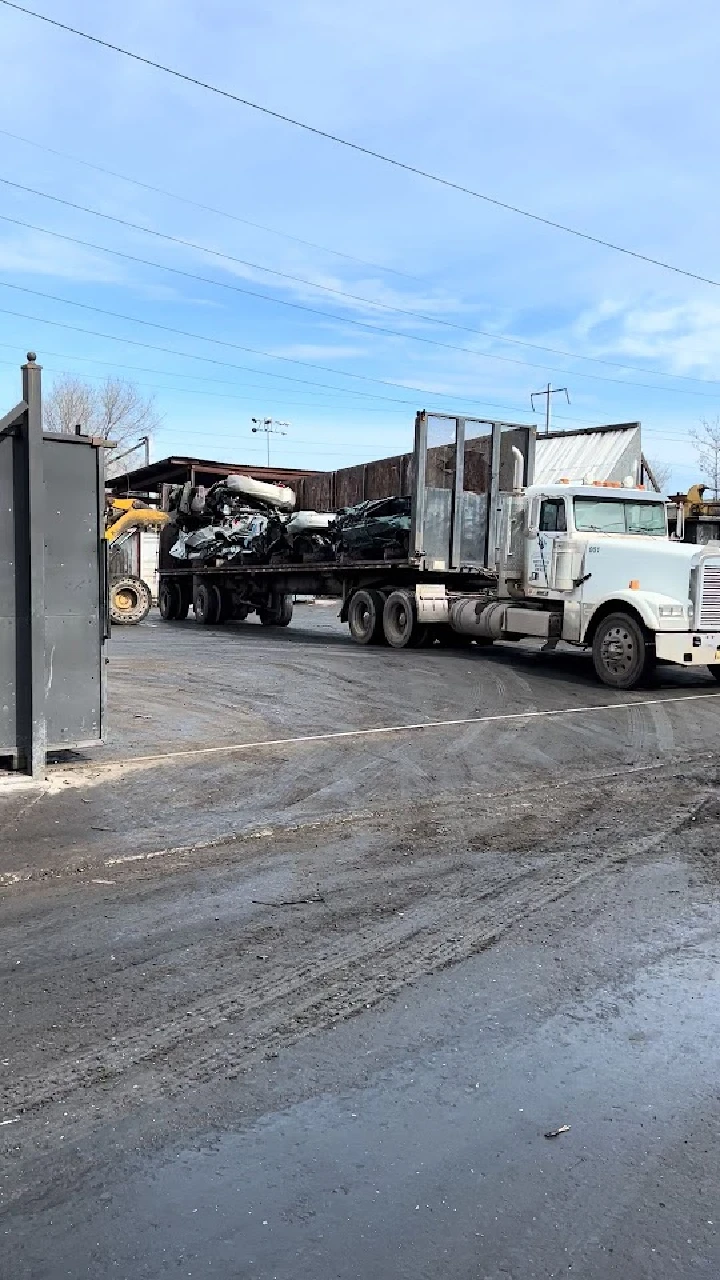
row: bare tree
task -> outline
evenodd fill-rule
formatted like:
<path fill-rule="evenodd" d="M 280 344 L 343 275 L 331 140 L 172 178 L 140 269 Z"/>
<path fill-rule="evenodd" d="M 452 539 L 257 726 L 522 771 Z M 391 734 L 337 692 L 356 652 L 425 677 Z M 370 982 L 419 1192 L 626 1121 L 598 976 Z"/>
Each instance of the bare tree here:
<path fill-rule="evenodd" d="M 96 389 L 83 381 L 70 375 L 55 379 L 51 392 L 43 396 L 43 424 L 46 431 L 57 433 L 74 433 L 76 426 L 80 425 L 84 433 L 93 434 Z"/>
<path fill-rule="evenodd" d="M 49 394 L 44 397 L 43 414 L 45 430 L 72 434 L 79 424 L 83 433 L 111 440 L 120 446 L 119 452 L 127 451 L 133 444 L 154 433 L 161 421 L 153 396 L 145 398 L 134 384 L 123 379 L 109 377 L 96 386 L 74 375 L 65 375 L 55 380 Z M 128 456 L 120 465 L 121 471 L 134 464 L 133 456 Z M 108 461 L 110 471 L 114 470 L 111 455 Z"/>
<path fill-rule="evenodd" d="M 671 464 L 648 458 L 647 460 L 651 475 L 657 487 L 657 491 L 661 493 L 665 493 L 672 473 L 672 468 Z"/>
<path fill-rule="evenodd" d="M 692 432 L 698 463 L 704 479 L 708 482 L 714 498 L 720 497 L 720 417 L 716 417 L 712 420 L 702 419 L 700 428 Z"/>

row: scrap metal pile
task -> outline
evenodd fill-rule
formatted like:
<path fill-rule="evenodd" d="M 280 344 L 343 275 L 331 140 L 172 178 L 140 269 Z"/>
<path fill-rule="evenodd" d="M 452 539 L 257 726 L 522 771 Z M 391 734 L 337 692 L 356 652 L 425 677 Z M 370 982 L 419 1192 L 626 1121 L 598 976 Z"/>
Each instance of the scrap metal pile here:
<path fill-rule="evenodd" d="M 187 483 L 172 490 L 169 502 L 170 519 L 177 528 L 177 538 L 170 548 L 170 555 L 177 560 L 210 564 L 233 562 L 260 564 L 340 562 L 350 559 L 403 559 L 408 555 L 411 498 L 397 497 L 368 502 L 336 512 L 295 511 L 295 494 L 289 487 L 264 482 L 245 475 L 230 475 L 208 488 Z"/>

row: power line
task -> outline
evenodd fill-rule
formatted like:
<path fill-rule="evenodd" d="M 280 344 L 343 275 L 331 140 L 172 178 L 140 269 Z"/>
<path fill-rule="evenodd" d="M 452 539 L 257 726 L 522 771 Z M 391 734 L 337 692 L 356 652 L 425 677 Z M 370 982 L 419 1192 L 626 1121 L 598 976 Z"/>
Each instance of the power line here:
<path fill-rule="evenodd" d="M 376 301 L 265 266 L 92 208 L 0 176 L 0 183 L 9 187 L 166 241 L 227 261 L 389 312 L 512 344 L 557 354 L 569 359 L 578 359 L 620 368 L 630 372 L 649 372 L 639 367 L 543 346 L 469 327 L 411 310 Z M 104 246 L 85 241 L 4 215 L 0 216 L 6 221 L 136 262 L 287 307 L 328 317 L 340 322 L 422 343 L 469 354 L 477 358 L 548 371 L 550 366 L 516 358 L 462 347 L 426 337 L 385 328 L 358 319 L 325 312 L 307 305 L 276 298 L 244 287 L 214 280 Z M 551 371 L 592 380 L 662 391 L 669 390 L 676 394 L 686 394 L 681 388 L 665 388 L 630 380 L 557 368 Z M 716 386 L 716 380 L 694 378 L 652 370 L 653 375 Z M 707 395 L 700 392 L 688 391 L 693 395 Z"/>
<path fill-rule="evenodd" d="M 258 397 L 257 391 L 246 395 L 226 392 L 218 392 L 197 388 L 178 388 L 161 384 L 138 381 L 133 384 L 142 389 L 167 392 L 180 392 L 184 395 L 190 395 L 214 398 L 221 398 L 232 402 L 257 403 Z M 305 402 L 296 400 L 294 397 L 287 402 L 294 408 L 309 408 L 316 412 L 338 412 L 333 404 L 311 401 Z M 46 364 L 43 359 L 43 369 L 47 372 L 72 378 L 79 377 L 75 371 Z M 105 381 L 102 375 L 89 373 L 83 369 L 82 379 Z M 261 387 L 262 396 L 275 400 L 276 393 L 268 391 L 267 387 Z M 381 412 L 386 413 L 393 412 L 375 407 L 363 407 L 363 412 Z M 0 360 L 0 364 L 17 369 L 17 361 Z M 2 346 L 7 347 L 12 345 L 3 343 Z M 111 365 L 111 368 L 124 367 Z"/>
<path fill-rule="evenodd" d="M 140 382 L 135 385 L 146 388 L 167 391 L 179 391 L 183 394 L 193 394 L 231 400 L 257 402 L 257 395 L 235 396 L 191 388 L 178 388 Z M 46 351 L 44 355 L 62 359 L 76 359 L 87 362 L 105 365 L 110 368 L 133 371 L 155 372 L 163 376 L 174 376 L 162 370 L 150 370 L 139 367 L 98 360 L 83 356 L 77 357 L 69 354 Z M 644 434 L 653 441 L 657 441 L 687 444 L 691 441 L 688 435 L 673 435 L 652 427 L 644 427 Z M 554 419 L 577 423 L 584 423 L 597 427 L 602 425 L 595 419 L 585 419 L 556 414 Z M 483 401 L 485 405 L 528 415 L 526 407 Z M 310 402 L 306 406 L 294 399 L 290 403 L 295 407 L 306 407 L 335 412 L 334 405 Z M 183 429 L 189 432 L 214 436 L 223 435 L 212 429 L 206 431 L 202 428 L 193 426 Z M 7 312 L 0 308 L 0 314 L 9 314 L 37 322 L 54 324 L 58 322 L 44 321 L 37 317 L 28 317 L 16 312 Z M 75 376 L 74 371 L 54 368 L 43 363 L 43 368 L 50 372 L 63 375 Z M 402 405 L 415 405 L 416 401 L 393 400 L 389 397 L 377 397 Z M 384 409 L 363 406 L 363 412 L 388 412 Z M 18 367 L 15 361 L 0 360 L 0 364 L 13 368 Z M 81 329 L 79 332 L 92 334 L 93 336 L 110 337 L 93 331 Z M 17 350 L 17 344 L 0 343 L 1 347 Z M 100 376 L 83 372 L 83 377 L 100 380 Z M 161 426 L 157 431 L 167 431 L 173 428 Z M 312 444 L 314 442 L 294 440 L 294 443 Z M 151 347 L 150 349 L 163 351 L 168 349 Z M 241 369 L 242 366 L 231 365 L 228 367 Z M 175 376 L 190 377 L 197 376 L 179 374 Z M 267 396 L 267 388 L 262 387 L 263 393 Z M 282 377 L 283 375 L 270 374 L 267 376 Z M 63 328 L 75 328 L 71 326 L 58 325 Z M 248 386 L 260 386 L 260 384 L 244 384 Z M 362 394 L 355 392 L 346 392 L 351 395 Z M 200 380 L 215 382 L 212 378 Z M 171 353 L 185 356 L 187 353 Z M 137 343 L 142 347 L 150 344 Z M 202 360 L 204 357 L 193 357 Z M 332 390 L 344 391 L 339 388 Z M 115 339 L 121 342 L 125 339 Z"/>
<path fill-rule="evenodd" d="M 554 220 L 469 187 L 302 121 L 209 83 L 19 4 L 14 0 L 0 0 L 7 7 L 170 76 L 289 125 L 405 172 L 466 195 L 555 230 L 682 276 L 720 288 L 719 281 L 664 261 Z"/>
<path fill-rule="evenodd" d="M 664 378 L 710 384 L 718 380 L 679 374 L 632 365 L 598 356 L 591 356 L 513 337 L 492 330 L 487 331 L 436 316 L 432 316 L 412 310 L 394 307 L 389 304 L 365 298 L 312 281 L 278 272 L 259 264 L 254 264 L 222 255 L 234 261 L 261 271 L 279 275 L 298 283 L 401 315 L 420 319 L 429 323 L 488 338 L 492 340 L 560 356 L 565 358 L 598 364 L 631 372 L 650 373 Z M 269 231 L 274 230 L 229 213 L 162 189 L 29 139 L 0 128 L 0 134 L 64 159 L 68 159 L 92 169 L 147 190 L 247 225 Z M 86 206 L 75 204 L 41 190 L 10 183 L 9 179 L 0 179 L 9 185 L 13 185 L 22 190 L 99 217 L 103 217 L 147 234 L 162 235 L 153 229 L 130 223 Z M 346 254 L 341 254 L 351 260 L 383 270 L 394 271 Z M 212 249 L 183 241 L 179 242 L 202 252 L 214 253 Z M 395 271 L 394 273 L 420 283 L 425 283 L 421 278 L 407 273 Z M 344 317 L 332 317 L 348 323 L 360 324 L 363 322 Z M 298 240 L 303 244 L 322 249 L 323 247 L 308 241 Z M 275 232 L 291 240 L 299 239 L 280 232 Z M 41 230 L 48 234 L 60 234 L 41 228 L 31 228 Z M 93 246 L 107 252 L 120 252 L 97 246 Z M 299 305 L 283 301 L 282 305 L 299 307 Z M 16 220 L 20 225 L 33 226 Z M 251 294 L 251 296 L 267 297 L 265 295 Z M 328 248 L 327 252 L 340 253 Z M 277 302 L 282 300 L 270 299 Z"/>
<path fill-rule="evenodd" d="M 88 363 L 101 365 L 113 369 L 136 373 L 149 373 L 161 376 L 181 378 L 197 381 L 236 387 L 237 382 L 226 379 L 221 379 L 207 375 L 191 374 L 185 373 L 175 370 L 167 370 L 151 368 L 144 366 L 127 365 L 113 361 L 109 361 L 82 355 L 77 355 L 67 352 L 60 353 L 43 349 L 43 355 L 64 360 L 75 360 L 80 361 L 84 364 Z M 266 384 L 253 383 L 243 379 L 242 386 L 247 387 L 253 387 L 266 391 Z M 0 346 L 18 352 L 18 343 L 4 343 L 0 342 Z M 185 391 L 183 387 L 176 388 L 166 386 L 161 389 Z M 362 393 L 348 390 L 347 395 L 362 395 Z M 185 353 L 172 352 L 185 359 Z M 75 376 L 74 371 L 63 371 Z M 12 312 L 7 314 L 17 315 L 21 313 Z M 278 376 L 270 373 L 263 376 Z M 321 393 L 323 400 L 325 399 L 325 392 Z M 23 317 L 31 320 L 35 317 Z M 338 391 L 337 387 L 331 390 Z M 94 332 L 84 330 L 81 332 Z M 69 326 L 58 326 L 62 327 L 73 327 Z M 162 347 L 157 350 L 164 350 Z M 403 401 L 398 403 L 407 403 Z"/>
<path fill-rule="evenodd" d="M 245 396 L 235 396 L 224 393 L 218 393 L 192 388 L 175 388 L 157 384 L 138 382 L 136 386 L 164 391 L 179 391 L 183 394 L 192 394 L 245 402 L 256 402 L 258 398 L 256 394 Z M 670 434 L 652 427 L 646 427 L 642 429 L 646 437 L 650 437 L 652 443 L 657 441 L 687 444 L 691 441 L 688 435 L 678 435 Z M 87 357 L 75 357 L 65 353 L 59 353 L 47 351 L 43 355 L 63 359 L 75 359 L 105 365 L 109 368 L 134 371 L 138 366 L 129 366 L 106 361 L 93 360 Z M 293 407 L 305 407 L 335 412 L 334 406 L 330 404 L 318 404 L 314 402 L 303 403 L 293 399 L 290 402 Z M 598 427 L 602 425 L 595 420 L 572 417 L 565 415 L 555 414 L 554 419 L 577 423 L 584 423 Z M 525 407 L 484 401 L 486 405 L 528 415 Z M 198 426 L 183 428 L 183 431 L 220 437 L 224 434 L 213 429 L 205 430 Z M 62 375 L 75 376 L 74 371 L 58 368 L 46 365 L 43 358 L 43 367 L 46 371 Z M 377 412 L 388 413 L 385 409 L 363 406 L 363 412 Z M 0 360 L 0 364 L 13 368 L 17 367 L 16 361 Z M 82 376 L 96 380 L 101 380 L 100 375 L 90 374 L 84 371 Z M 140 371 L 155 372 L 163 376 L 173 376 L 162 370 L 143 370 L 141 366 Z M 17 344 L 0 343 L 0 346 L 13 350 L 17 350 Z M 415 401 L 391 401 L 391 403 L 397 403 L 403 406 L 412 404 L 416 405 Z M 312 441 L 293 439 L 293 443 L 313 445 Z M 160 426 L 157 431 L 169 431 L 175 428 Z M 262 387 L 263 393 L 267 395 L 267 388 Z M 200 379 L 214 382 L 216 379 Z M 35 317 L 24 317 L 35 321 Z M 252 386 L 261 384 L 242 384 Z M 80 332 L 92 332 L 84 329 Z M 177 375 L 189 377 L 194 375 Z M 99 334 L 94 336 L 107 336 Z M 0 314 L 4 313 L 0 308 Z M 8 314 L 18 315 L 12 312 Z"/>
<path fill-rule="evenodd" d="M 235 382 L 207 376 L 182 373 L 178 371 L 149 368 L 93 358 L 85 355 L 78 356 L 65 352 L 61 353 L 45 350 L 42 355 L 63 360 L 74 360 L 132 373 L 149 373 L 164 377 L 177 377 L 220 385 L 235 387 Z M 347 388 L 327 386 L 327 393 L 321 390 L 320 397 L 307 403 L 299 402 L 294 398 L 289 403 L 294 407 L 304 407 L 336 412 L 335 406 L 330 398 L 333 393 L 354 397 L 358 396 L 381 400 L 387 403 L 416 407 L 416 400 L 406 400 L 380 395 L 376 396 Z M 101 338 L 108 338 L 121 343 L 126 341 L 131 345 L 188 358 L 188 353 L 104 334 L 98 331 L 81 328 L 0 308 L 0 314 L 5 314 Z M 220 398 L 257 400 L 257 396 L 239 397 L 197 389 L 139 382 L 136 385 L 150 389 L 183 394 L 211 395 Z M 483 400 L 478 402 L 485 406 L 528 415 L 527 407 Z M 596 419 L 589 419 L 557 414 L 555 418 L 576 424 L 597 425 Z M 268 395 L 267 387 L 263 384 L 248 382 L 244 378 L 240 385 L 244 388 L 254 387 Z M 249 371 L 271 378 L 285 378 L 288 376 L 267 371 L 251 369 Z M 363 412 L 387 413 L 386 408 L 362 405 Z M 78 375 L 73 370 L 53 369 L 44 364 L 49 371 L 74 377 Z M 322 387 L 326 385 L 293 378 L 288 380 L 313 387 Z M 223 362 L 210 361 L 240 371 L 248 367 Z M 0 343 L 0 347 L 17 351 L 17 343 Z M 447 401 L 460 401 L 460 396 L 448 394 Z M 83 370 L 82 376 L 99 379 L 101 375 L 92 375 Z M 191 358 L 203 361 L 205 357 L 192 354 Z M 15 362 L 0 361 L 16 368 Z M 271 396 L 278 393 L 270 391 Z"/>
<path fill-rule="evenodd" d="M 417 409 L 417 399 L 405 399 L 333 385 L 242 365 L 212 357 L 160 346 L 138 340 L 28 314 L 5 308 L 0 308 L 0 313 L 17 318 L 115 342 L 223 367 L 251 373 L 307 386 L 319 387 L 339 395 L 347 395 L 382 401 L 393 404 L 405 404 Z M 463 403 L 461 395 L 415 387 L 409 384 L 387 383 L 414 392 L 423 397 L 430 396 L 442 397 L 446 403 Z M 489 401 L 476 397 L 465 397 L 463 402 L 483 406 L 518 411 L 516 407 Z M 55 296 L 26 289 L 0 281 L 0 287 L 12 288 L 50 298 Z M 79 303 L 72 303 L 64 299 L 55 299 L 72 305 L 83 306 L 90 310 L 101 310 Z M 296 360 L 292 362 L 315 368 L 323 368 L 304 361 Z M 184 333 L 165 326 L 156 326 L 171 332 Z M 152 323 L 129 318 L 134 323 Z M 101 312 L 101 314 L 115 315 L 117 313 Z M 213 342 L 212 338 L 203 338 L 204 341 Z M 271 357 L 279 359 L 289 359 L 289 357 Z"/>
<path fill-rule="evenodd" d="M 0 279 L 0 287 L 42 298 L 134 324 L 141 325 L 187 338 L 252 354 L 266 358 L 314 369 L 340 377 L 344 377 L 380 385 L 416 391 L 424 395 L 442 395 L 442 392 L 432 392 L 388 379 L 377 378 L 372 375 L 337 369 L 314 362 L 251 347 L 218 337 L 196 333 L 142 318 L 113 311 L 6 281 Z"/>
<path fill-rule="evenodd" d="M 1 135 L 65 160 L 69 160 L 82 166 L 169 199 L 176 200 L 191 207 L 279 237 L 300 245 L 353 262 L 357 264 L 418 282 L 420 278 L 409 273 L 350 254 L 247 219 L 223 209 L 208 205 L 175 192 L 169 191 L 98 164 L 38 142 L 4 129 L 0 129 Z"/>
<path fill-rule="evenodd" d="M 501 361 L 544 370 L 545 366 L 526 361 L 504 357 L 455 344 L 446 343 L 429 337 L 393 329 L 288 300 L 275 297 L 231 283 L 211 278 L 166 264 L 146 259 L 130 253 L 49 229 L 23 220 L 0 214 L 0 220 L 58 239 L 142 265 L 174 274 L 191 280 L 274 304 L 358 327 L 368 331 L 463 353 L 481 359 Z M 641 387 L 649 385 L 623 379 L 600 378 L 600 375 L 581 374 L 577 376 Z M 706 395 L 710 394 L 693 391 L 686 392 L 680 388 L 654 388 L 649 389 L 666 390 L 680 394 Z"/>

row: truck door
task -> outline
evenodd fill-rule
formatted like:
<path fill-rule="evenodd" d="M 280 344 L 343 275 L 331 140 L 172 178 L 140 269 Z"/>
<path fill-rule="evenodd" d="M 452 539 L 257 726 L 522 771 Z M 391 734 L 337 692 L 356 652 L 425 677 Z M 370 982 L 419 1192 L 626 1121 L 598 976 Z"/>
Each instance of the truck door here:
<path fill-rule="evenodd" d="M 530 558 L 528 577 L 529 586 L 541 591 L 552 589 L 554 585 L 555 542 L 565 539 L 567 534 L 567 516 L 565 499 L 558 497 L 542 497 L 540 503 L 537 538 L 531 541 L 529 549 Z"/>

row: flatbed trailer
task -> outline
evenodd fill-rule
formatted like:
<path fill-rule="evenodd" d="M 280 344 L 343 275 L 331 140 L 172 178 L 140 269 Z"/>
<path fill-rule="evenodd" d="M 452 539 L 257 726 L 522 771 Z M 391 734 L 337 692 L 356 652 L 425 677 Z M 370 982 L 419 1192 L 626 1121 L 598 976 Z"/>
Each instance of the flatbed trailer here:
<path fill-rule="evenodd" d="M 348 622 L 353 639 L 364 644 L 385 640 L 399 648 L 424 642 L 429 634 L 450 636 L 445 603 L 441 621 L 434 622 L 434 600 L 458 594 L 482 596 L 497 590 L 497 524 L 505 496 L 532 478 L 535 436 L 533 428 L 448 415 L 417 413 L 414 452 L 394 461 L 404 465 L 384 470 L 368 496 L 375 498 L 398 496 L 391 488 L 400 474 L 411 498 L 411 526 L 408 558 L 375 560 L 341 558 L 330 562 L 254 564 L 239 559 L 212 564 L 186 563 L 173 559 L 169 550 L 178 533 L 170 524 L 161 533 L 159 605 L 162 617 L 169 622 L 186 617 L 191 607 L 198 622 L 206 626 L 245 618 L 254 611 L 265 626 L 287 626 L 291 620 L 293 596 L 307 594 L 339 599 L 341 620 Z"/>

